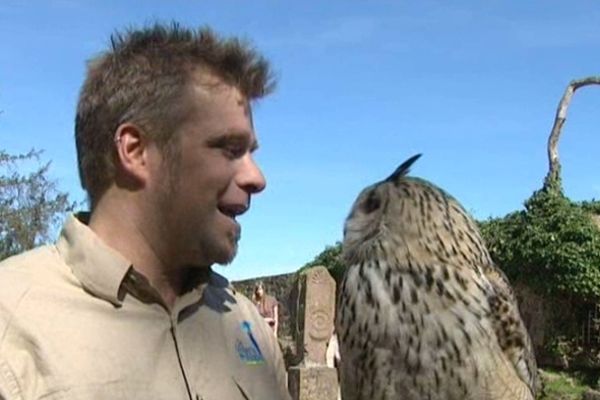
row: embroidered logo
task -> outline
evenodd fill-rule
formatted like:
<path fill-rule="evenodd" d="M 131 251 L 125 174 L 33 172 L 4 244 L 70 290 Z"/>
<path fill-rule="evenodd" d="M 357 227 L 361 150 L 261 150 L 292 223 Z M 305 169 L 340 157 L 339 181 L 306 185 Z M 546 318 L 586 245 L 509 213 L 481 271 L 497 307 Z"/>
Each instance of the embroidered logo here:
<path fill-rule="evenodd" d="M 244 345 L 244 343 L 239 338 L 236 342 L 236 350 L 240 358 L 244 363 L 256 365 L 257 364 L 263 364 L 265 360 L 254 336 L 251 329 L 251 325 L 249 321 L 243 321 L 241 325 L 241 329 L 246 335 L 250 342 L 249 346 Z"/>

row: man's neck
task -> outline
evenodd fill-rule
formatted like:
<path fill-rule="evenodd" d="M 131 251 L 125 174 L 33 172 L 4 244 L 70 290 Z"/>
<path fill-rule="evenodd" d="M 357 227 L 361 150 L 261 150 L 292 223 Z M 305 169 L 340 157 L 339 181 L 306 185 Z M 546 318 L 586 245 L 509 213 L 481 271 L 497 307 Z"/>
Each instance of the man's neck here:
<path fill-rule="evenodd" d="M 106 244 L 120 253 L 131 262 L 136 271 L 145 276 L 153 287 L 157 291 L 168 308 L 172 309 L 176 299 L 183 292 L 186 273 L 184 269 L 174 268 L 161 258 L 159 249 L 157 249 L 153 238 L 157 236 L 150 227 L 143 226 L 135 208 L 127 209 L 128 202 L 120 202 L 117 206 L 107 199 L 98 203 L 91 214 L 89 226 Z"/>

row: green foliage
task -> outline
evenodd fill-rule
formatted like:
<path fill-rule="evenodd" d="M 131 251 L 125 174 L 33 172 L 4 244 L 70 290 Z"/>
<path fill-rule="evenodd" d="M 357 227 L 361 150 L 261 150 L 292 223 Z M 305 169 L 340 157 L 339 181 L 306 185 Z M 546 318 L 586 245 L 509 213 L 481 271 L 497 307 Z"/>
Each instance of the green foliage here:
<path fill-rule="evenodd" d="M 588 380 L 585 372 L 571 372 L 543 370 L 541 373 L 542 378 L 544 382 L 544 393 L 537 397 L 541 400 L 577 400 L 581 399 L 584 393 L 591 388 L 587 380 Z"/>
<path fill-rule="evenodd" d="M 332 246 L 328 246 L 311 261 L 304 265 L 300 270 L 301 271 L 311 267 L 320 266 L 326 267 L 332 276 L 338 283 L 342 280 L 345 269 L 341 259 L 342 246 L 341 242 L 336 242 L 336 244 Z"/>
<path fill-rule="evenodd" d="M 600 230 L 590 216 L 600 209 L 600 203 L 595 201 L 583 203 L 572 202 L 557 188 L 547 188 L 536 192 L 525 203 L 525 210 L 511 213 L 502 218 L 489 219 L 479 224 L 493 258 L 504 270 L 512 281 L 522 281 L 545 293 L 568 295 L 584 300 L 591 301 L 600 299 Z"/>
<path fill-rule="evenodd" d="M 558 360 L 561 360 L 562 365 L 568 365 L 577 354 L 581 354 L 583 348 L 577 344 L 577 340 L 571 335 L 565 335 L 557 334 L 544 344 L 546 353 Z"/>
<path fill-rule="evenodd" d="M 62 218 L 64 214 L 74 208 L 74 204 L 69 201 L 67 194 L 58 191 L 55 182 L 50 180 L 47 175 L 49 163 L 40 164 L 39 159 L 40 152 L 33 150 L 26 154 L 20 155 L 10 155 L 0 149 L 0 260 L 31 248 L 49 240 L 52 230 Z M 33 164 L 32 172 L 24 173 L 22 169 Z"/>
<path fill-rule="evenodd" d="M 600 200 L 597 200 L 593 199 L 590 201 L 584 201 L 580 203 L 580 205 L 585 211 L 590 213 L 594 215 L 600 216 Z"/>

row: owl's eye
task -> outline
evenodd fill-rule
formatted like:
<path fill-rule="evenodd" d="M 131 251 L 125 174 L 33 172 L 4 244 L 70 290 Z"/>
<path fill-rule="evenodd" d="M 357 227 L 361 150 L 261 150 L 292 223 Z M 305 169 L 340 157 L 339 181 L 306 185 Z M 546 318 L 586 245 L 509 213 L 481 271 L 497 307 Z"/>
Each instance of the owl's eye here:
<path fill-rule="evenodd" d="M 363 204 L 363 211 L 368 214 L 373 212 L 379 208 L 381 204 L 379 197 L 378 197 L 374 191 L 369 194 L 369 195 Z"/>

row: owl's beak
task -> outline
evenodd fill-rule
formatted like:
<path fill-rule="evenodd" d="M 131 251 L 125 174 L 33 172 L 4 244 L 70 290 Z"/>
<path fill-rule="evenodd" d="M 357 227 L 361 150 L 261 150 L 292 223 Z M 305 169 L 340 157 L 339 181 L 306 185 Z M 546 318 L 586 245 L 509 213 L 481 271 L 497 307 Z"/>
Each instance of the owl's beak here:
<path fill-rule="evenodd" d="M 389 177 L 384 180 L 387 182 L 395 182 L 399 180 L 403 176 L 407 175 L 410 170 L 410 168 L 415 161 L 420 158 L 422 154 L 420 153 L 411 157 L 402 163 Z"/>

